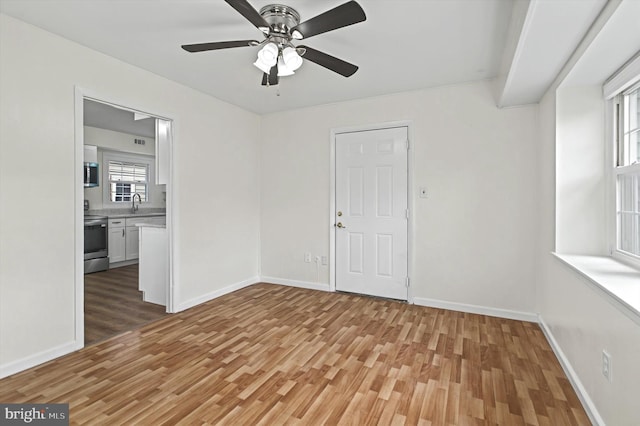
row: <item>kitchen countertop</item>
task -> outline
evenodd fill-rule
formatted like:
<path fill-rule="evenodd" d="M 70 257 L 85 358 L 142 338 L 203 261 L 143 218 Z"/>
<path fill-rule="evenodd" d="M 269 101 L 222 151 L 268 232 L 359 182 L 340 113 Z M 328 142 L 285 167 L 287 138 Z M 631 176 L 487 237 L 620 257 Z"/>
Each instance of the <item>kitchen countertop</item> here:
<path fill-rule="evenodd" d="M 103 209 L 89 210 L 84 212 L 85 215 L 93 215 L 106 216 L 110 218 L 120 218 L 154 216 L 166 216 L 166 209 L 158 208 L 143 208 L 139 209 L 136 213 L 132 213 L 128 207 L 127 209 Z"/>

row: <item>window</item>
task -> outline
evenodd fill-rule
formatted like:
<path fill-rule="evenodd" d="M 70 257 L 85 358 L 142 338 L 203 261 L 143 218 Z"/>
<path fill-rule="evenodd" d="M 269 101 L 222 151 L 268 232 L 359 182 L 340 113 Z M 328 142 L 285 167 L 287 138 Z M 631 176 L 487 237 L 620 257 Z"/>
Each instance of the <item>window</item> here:
<path fill-rule="evenodd" d="M 115 202 L 130 202 L 133 195 L 139 193 L 142 202 L 146 201 L 147 195 L 148 169 L 148 165 L 119 161 L 109 161 L 108 166 L 109 185 L 110 201 Z"/>
<path fill-rule="evenodd" d="M 141 155 L 109 152 L 105 151 L 103 158 L 104 170 L 104 202 L 115 206 L 124 203 L 131 203 L 134 195 L 139 193 L 141 202 L 150 202 L 149 198 L 152 180 L 152 165 L 153 159 Z"/>
<path fill-rule="evenodd" d="M 640 83 L 617 95 L 614 102 L 615 137 L 616 145 L 614 172 L 613 171 L 616 197 L 616 243 L 615 252 L 632 260 L 640 262 L 640 108 Z"/>

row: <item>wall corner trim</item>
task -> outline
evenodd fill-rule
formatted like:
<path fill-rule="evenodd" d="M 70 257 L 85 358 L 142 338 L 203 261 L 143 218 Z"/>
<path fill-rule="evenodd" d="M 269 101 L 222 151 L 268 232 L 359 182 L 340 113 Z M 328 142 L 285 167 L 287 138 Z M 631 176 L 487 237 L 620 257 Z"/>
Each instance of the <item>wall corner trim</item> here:
<path fill-rule="evenodd" d="M 538 315 L 534 313 L 525 312 L 475 305 L 444 301 L 442 300 L 426 298 L 414 297 L 413 300 L 414 304 L 423 306 L 458 311 L 489 316 L 538 323 Z"/>
<path fill-rule="evenodd" d="M 5 364 L 0 366 L 0 379 L 4 378 L 60 357 L 71 353 L 82 348 L 83 344 L 73 341 L 58 346 Z"/>
<path fill-rule="evenodd" d="M 237 290 L 259 283 L 260 281 L 259 277 L 255 276 L 239 282 L 228 285 L 224 287 L 180 303 L 177 307 L 176 312 L 180 312 L 230 293 Z"/>
<path fill-rule="evenodd" d="M 568 359 L 563 352 L 550 329 L 543 319 L 542 316 L 538 315 L 538 323 L 551 347 L 559 361 L 562 367 L 591 421 L 594 425 L 603 426 L 606 424 L 600 415 L 595 405 L 591 399 Z"/>
<path fill-rule="evenodd" d="M 287 279 L 267 276 L 263 276 L 259 278 L 261 282 L 282 285 L 293 287 L 315 290 L 324 291 L 331 291 L 329 283 L 319 283 Z"/>

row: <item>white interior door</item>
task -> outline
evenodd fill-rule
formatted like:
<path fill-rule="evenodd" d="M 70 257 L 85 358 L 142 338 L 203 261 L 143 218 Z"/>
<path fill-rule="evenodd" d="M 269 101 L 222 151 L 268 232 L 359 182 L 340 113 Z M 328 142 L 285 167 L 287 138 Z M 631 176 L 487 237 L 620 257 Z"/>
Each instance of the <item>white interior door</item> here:
<path fill-rule="evenodd" d="M 408 219 L 407 200 L 408 178 L 408 127 L 393 128 L 338 134 L 335 139 L 336 159 L 335 263 L 336 267 L 336 290 L 407 300 L 408 266 Z"/>

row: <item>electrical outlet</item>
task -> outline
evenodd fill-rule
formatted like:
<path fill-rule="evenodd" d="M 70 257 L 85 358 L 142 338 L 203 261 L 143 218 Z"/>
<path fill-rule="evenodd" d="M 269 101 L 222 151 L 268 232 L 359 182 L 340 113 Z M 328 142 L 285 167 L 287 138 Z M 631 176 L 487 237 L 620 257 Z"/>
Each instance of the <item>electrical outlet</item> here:
<path fill-rule="evenodd" d="M 607 351 L 603 350 L 602 353 L 602 373 L 605 378 L 610 382 L 612 382 L 612 363 L 611 356 Z"/>
<path fill-rule="evenodd" d="M 311 253 L 307 252 L 305 253 L 304 254 L 304 262 L 306 263 L 310 263 L 311 261 Z"/>
<path fill-rule="evenodd" d="M 328 257 L 326 256 L 322 256 L 321 259 L 321 264 L 326 266 L 328 263 Z"/>

